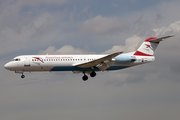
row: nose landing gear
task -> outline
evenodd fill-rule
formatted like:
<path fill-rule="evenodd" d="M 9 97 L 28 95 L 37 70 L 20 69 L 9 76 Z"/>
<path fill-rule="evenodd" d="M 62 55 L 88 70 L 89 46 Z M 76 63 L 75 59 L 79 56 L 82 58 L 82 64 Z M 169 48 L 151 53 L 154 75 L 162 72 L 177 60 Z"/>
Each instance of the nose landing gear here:
<path fill-rule="evenodd" d="M 26 77 L 25 76 L 23 73 L 21 76 L 22 79 Z"/>
<path fill-rule="evenodd" d="M 15 71 L 15 73 L 19 73 L 22 74 L 21 77 L 22 79 L 26 77 L 25 76 L 24 73 L 23 75 L 24 71 Z"/>

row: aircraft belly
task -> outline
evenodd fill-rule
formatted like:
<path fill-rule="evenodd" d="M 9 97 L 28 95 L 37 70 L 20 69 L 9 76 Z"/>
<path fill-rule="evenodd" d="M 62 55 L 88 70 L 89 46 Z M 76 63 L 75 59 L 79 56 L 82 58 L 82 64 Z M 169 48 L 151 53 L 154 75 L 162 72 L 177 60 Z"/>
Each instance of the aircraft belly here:
<path fill-rule="evenodd" d="M 57 67 L 53 67 L 50 71 L 100 71 L 97 67 L 91 68 L 84 68 L 73 66 L 55 66 Z M 116 70 L 123 69 L 128 67 L 130 66 L 110 66 L 105 70 Z"/>
<path fill-rule="evenodd" d="M 49 71 L 92 71 L 92 68 L 84 68 L 73 66 L 56 66 L 58 67 L 54 67 Z"/>

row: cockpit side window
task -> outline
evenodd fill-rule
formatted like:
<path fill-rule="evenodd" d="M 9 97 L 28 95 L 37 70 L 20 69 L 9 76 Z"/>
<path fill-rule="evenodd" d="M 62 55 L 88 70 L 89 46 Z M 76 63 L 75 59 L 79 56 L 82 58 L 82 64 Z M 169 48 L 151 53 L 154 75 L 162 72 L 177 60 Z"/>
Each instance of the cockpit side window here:
<path fill-rule="evenodd" d="M 13 61 L 20 61 L 22 59 L 18 58 L 14 58 L 16 59 L 13 59 Z"/>

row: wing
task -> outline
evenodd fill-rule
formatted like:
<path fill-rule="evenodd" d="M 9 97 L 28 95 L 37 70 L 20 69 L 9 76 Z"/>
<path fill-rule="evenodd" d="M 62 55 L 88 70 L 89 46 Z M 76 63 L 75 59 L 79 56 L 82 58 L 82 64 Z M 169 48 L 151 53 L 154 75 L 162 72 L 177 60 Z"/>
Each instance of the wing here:
<path fill-rule="evenodd" d="M 117 53 L 110 54 L 101 58 L 88 62 L 84 63 L 82 63 L 74 65 L 75 66 L 83 68 L 91 68 L 96 67 L 100 69 L 102 71 L 106 70 L 109 66 L 113 64 L 112 58 L 113 58 L 122 53 L 124 52 L 115 52 Z"/>

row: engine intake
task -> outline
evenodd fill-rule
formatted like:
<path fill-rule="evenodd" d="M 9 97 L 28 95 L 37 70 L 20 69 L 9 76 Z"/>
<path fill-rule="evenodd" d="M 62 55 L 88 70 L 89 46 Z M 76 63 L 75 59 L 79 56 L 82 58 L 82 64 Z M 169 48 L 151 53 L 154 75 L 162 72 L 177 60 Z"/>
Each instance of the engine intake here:
<path fill-rule="evenodd" d="M 136 61 L 136 58 L 133 56 L 123 55 L 119 55 L 114 58 L 114 62 L 121 63 L 125 63 L 132 62 Z"/>

